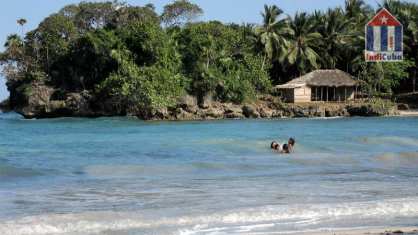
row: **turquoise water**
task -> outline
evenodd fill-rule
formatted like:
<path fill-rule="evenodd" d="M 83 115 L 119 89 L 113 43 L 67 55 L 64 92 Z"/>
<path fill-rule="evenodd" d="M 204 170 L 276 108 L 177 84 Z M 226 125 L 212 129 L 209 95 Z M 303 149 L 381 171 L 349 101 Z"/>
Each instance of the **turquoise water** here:
<path fill-rule="evenodd" d="M 145 122 L 127 118 L 25 120 L 15 114 L 0 114 L 0 235 L 38 234 L 63 234 L 67 235 L 102 234 L 273 234 L 365 227 L 418 226 L 418 117 L 329 119 L 259 120 L 195 122 Z M 268 148 L 271 140 L 285 141 L 290 135 L 296 138 L 296 154 L 282 155 L 272 153 Z"/>

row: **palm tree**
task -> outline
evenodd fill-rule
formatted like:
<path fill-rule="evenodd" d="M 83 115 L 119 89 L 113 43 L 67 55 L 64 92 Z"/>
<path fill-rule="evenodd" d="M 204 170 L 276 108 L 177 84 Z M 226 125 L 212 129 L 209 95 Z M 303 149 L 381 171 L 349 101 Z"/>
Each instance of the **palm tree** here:
<path fill-rule="evenodd" d="M 21 38 L 17 34 L 13 34 L 8 36 L 4 46 L 6 48 L 5 53 L 9 59 L 17 61 L 18 60 L 20 60 L 23 52 L 23 42 Z"/>
<path fill-rule="evenodd" d="M 23 71 L 27 68 L 23 60 L 23 41 L 17 34 L 13 34 L 8 36 L 5 45 L 4 43 L 5 51 L 2 53 L 0 53 L 0 63 L 3 67 L 3 73 L 8 82 L 17 81 L 21 76 Z"/>
<path fill-rule="evenodd" d="M 17 22 L 22 28 L 22 37 L 24 34 L 24 26 L 27 22 L 27 20 L 23 18 L 21 18 L 17 20 Z"/>
<path fill-rule="evenodd" d="M 412 91 L 415 92 L 416 90 L 416 79 L 418 71 L 418 52 L 417 54 L 418 48 L 418 5 L 413 3 L 407 3 L 398 1 L 390 0 L 385 0 L 378 6 L 384 7 L 397 17 L 398 20 L 402 23 L 404 31 L 404 52 L 407 58 L 409 58 L 415 61 L 415 66 L 411 69 L 412 87 Z"/>
<path fill-rule="evenodd" d="M 341 9 L 337 8 L 336 10 L 329 9 L 325 15 L 322 15 L 322 17 L 316 16 L 318 25 L 317 24 L 318 31 L 323 37 L 321 48 L 322 47 L 324 56 L 322 56 L 322 64 L 327 68 L 335 69 L 337 65 L 337 62 L 341 60 L 344 54 L 343 51 L 348 45 L 351 40 L 352 36 L 349 31 L 350 22 L 344 15 Z"/>
<path fill-rule="evenodd" d="M 362 70 L 368 66 L 363 65 L 364 59 L 364 42 L 365 38 L 364 31 L 364 27 L 371 18 L 374 13 L 375 13 L 372 7 L 366 4 L 364 0 L 346 0 L 344 9 L 343 13 L 349 23 L 347 31 L 347 36 L 348 36 L 346 45 L 344 45 L 343 50 L 340 54 L 342 58 L 339 66 L 343 69 L 353 74 L 361 74 L 365 71 Z"/>
<path fill-rule="evenodd" d="M 293 20 L 291 21 L 290 26 L 294 33 L 292 38 L 292 42 L 289 48 L 286 58 L 289 64 L 295 66 L 299 73 L 299 75 L 304 74 L 310 70 L 319 68 L 317 61 L 319 57 L 317 52 L 320 44 L 321 44 L 322 37 L 320 33 L 316 32 L 315 25 L 310 17 L 305 13 L 296 13 Z"/>
<path fill-rule="evenodd" d="M 271 62 L 276 59 L 280 60 L 286 53 L 288 45 L 288 38 L 292 33 L 288 26 L 288 19 L 279 19 L 280 15 L 284 12 L 281 9 L 274 5 L 272 6 L 264 5 L 264 13 L 261 13 L 263 17 L 263 25 L 255 28 L 255 34 L 257 35 L 259 43 L 262 47 L 264 58 L 262 68 L 264 69 L 265 64 L 267 59 Z"/>
<path fill-rule="evenodd" d="M 373 12 L 373 10 L 371 6 L 367 5 L 366 4 L 364 0 L 346 0 L 345 3 L 345 9 L 344 7 L 346 17 L 350 19 L 354 19 L 357 21 L 364 21 L 368 19 L 369 14 Z"/>

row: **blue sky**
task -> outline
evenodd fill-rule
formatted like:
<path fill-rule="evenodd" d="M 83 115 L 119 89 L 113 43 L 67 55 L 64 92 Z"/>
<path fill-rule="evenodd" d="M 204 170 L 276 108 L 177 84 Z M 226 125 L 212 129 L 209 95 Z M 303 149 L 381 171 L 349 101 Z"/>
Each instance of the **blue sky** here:
<path fill-rule="evenodd" d="M 340 6 L 344 5 L 344 0 L 192 0 L 192 2 L 199 4 L 205 12 L 203 20 L 211 20 L 215 19 L 225 22 L 231 22 L 240 23 L 244 22 L 257 23 L 261 21 L 260 13 L 264 4 L 275 4 L 284 10 L 286 14 L 292 14 L 298 11 L 306 11 L 311 12 L 316 9 L 326 9 L 330 7 Z M 77 0 L 8 0 L 2 2 L 2 6 L 0 9 L 0 20 L 1 24 L 0 31 L 0 47 L 1 49 L 7 36 L 12 33 L 20 33 L 21 30 L 16 23 L 17 19 L 22 17 L 28 20 L 25 30 L 26 31 L 36 28 L 43 18 L 60 9 L 68 4 L 81 2 Z M 134 5 L 144 5 L 148 3 L 153 3 L 156 7 L 159 13 L 164 5 L 172 1 L 170 0 L 127 0 L 128 3 Z M 0 78 L 0 101 L 9 96 L 5 87 L 3 78 Z M 375 6 L 378 1 L 372 0 L 365 0 L 368 4 Z M 418 3 L 418 0 L 410 0 L 408 1 Z"/>

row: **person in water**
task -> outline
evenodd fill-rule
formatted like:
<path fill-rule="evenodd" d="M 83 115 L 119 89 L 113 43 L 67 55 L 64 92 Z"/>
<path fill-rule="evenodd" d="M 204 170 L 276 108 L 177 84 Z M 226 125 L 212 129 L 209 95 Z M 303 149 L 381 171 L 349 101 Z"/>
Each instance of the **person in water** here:
<path fill-rule="evenodd" d="M 293 138 L 289 138 L 288 143 L 286 144 L 281 145 L 274 141 L 271 144 L 271 149 L 272 149 L 279 152 L 280 153 L 284 153 L 288 154 L 292 152 L 295 144 L 295 139 Z"/>

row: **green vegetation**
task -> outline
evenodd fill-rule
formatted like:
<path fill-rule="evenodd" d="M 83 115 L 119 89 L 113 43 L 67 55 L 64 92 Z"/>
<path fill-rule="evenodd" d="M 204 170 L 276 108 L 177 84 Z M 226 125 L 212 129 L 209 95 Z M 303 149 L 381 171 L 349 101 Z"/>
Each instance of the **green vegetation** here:
<path fill-rule="evenodd" d="M 61 94 L 87 91 L 99 102 L 111 101 L 118 113 L 139 113 L 145 117 L 150 116 L 156 109 L 172 107 L 178 98 L 187 94 L 195 95 L 200 103 L 208 96 L 221 102 L 243 103 L 255 100 L 259 94 L 270 94 L 272 85 L 279 84 L 316 69 L 340 69 L 348 72 L 361 81 L 363 91 L 369 95 L 392 94 L 415 90 L 418 62 L 418 4 L 387 0 L 381 3 L 381 7 L 386 7 L 403 23 L 405 34 L 405 61 L 400 63 L 365 63 L 363 58 L 364 42 L 364 26 L 378 9 L 373 9 L 361 0 L 346 0 L 345 7 L 330 9 L 324 12 L 300 13 L 287 17 L 278 6 L 265 6 L 260 19 L 261 25 L 242 24 L 224 24 L 218 21 L 195 22 L 204 13 L 200 7 L 185 0 L 177 0 L 165 7 L 161 16 L 156 13 L 153 5 L 133 6 L 117 2 L 83 3 L 67 6 L 43 20 L 38 27 L 22 36 L 16 34 L 8 36 L 4 52 L 0 53 L 0 60 L 9 90 L 13 93 L 24 90 L 34 83 L 41 83 L 55 88 Z M 23 27 L 26 23 L 26 19 L 18 19 L 18 24 Z"/>

